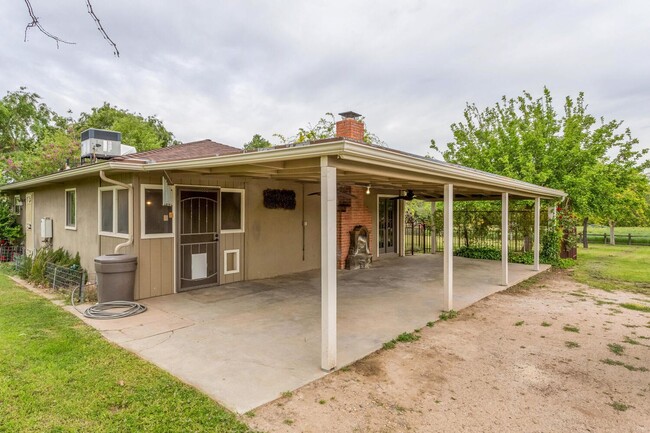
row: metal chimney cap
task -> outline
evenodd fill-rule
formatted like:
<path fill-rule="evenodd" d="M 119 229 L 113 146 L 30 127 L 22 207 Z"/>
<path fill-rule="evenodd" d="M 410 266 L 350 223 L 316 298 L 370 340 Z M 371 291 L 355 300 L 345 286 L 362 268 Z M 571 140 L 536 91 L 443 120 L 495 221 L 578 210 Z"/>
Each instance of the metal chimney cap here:
<path fill-rule="evenodd" d="M 337 113 L 345 119 L 347 118 L 356 119 L 360 117 L 362 115 L 352 111 L 346 111 L 348 112 Z"/>

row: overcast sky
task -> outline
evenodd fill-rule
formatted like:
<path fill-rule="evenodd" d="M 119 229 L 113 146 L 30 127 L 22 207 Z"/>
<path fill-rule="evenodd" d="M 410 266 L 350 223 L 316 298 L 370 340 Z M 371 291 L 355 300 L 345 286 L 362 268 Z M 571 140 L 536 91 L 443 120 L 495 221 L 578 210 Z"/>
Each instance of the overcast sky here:
<path fill-rule="evenodd" d="M 32 28 L 23 42 L 25 25 L 30 21 L 24 0 L 0 0 L 0 91 L 17 90 L 21 85 L 41 95 L 45 102 L 61 114 L 70 108 L 75 115 L 106 102 L 147 115 L 156 114 L 181 142 L 207 138 L 239 147 L 258 132 L 273 142 L 272 133 L 291 134 L 329 112 L 355 111 L 365 115 L 368 129 L 395 148 L 425 155 L 432 137 L 441 146 L 451 139 L 450 124 L 461 120 L 465 102 L 474 102 L 480 107 L 494 104 L 502 95 L 517 96 L 525 89 L 538 96 L 546 84 L 560 107 L 564 97 L 584 90 L 592 115 L 623 120 L 646 148 L 650 142 L 650 3 L 646 1 L 394 1 L 198 1 L 94 0 L 94 9 L 121 52 L 120 59 L 113 56 L 111 47 L 104 41 L 86 11 L 84 0 L 31 0 L 35 11 L 47 31 L 77 44 L 59 46 Z"/>

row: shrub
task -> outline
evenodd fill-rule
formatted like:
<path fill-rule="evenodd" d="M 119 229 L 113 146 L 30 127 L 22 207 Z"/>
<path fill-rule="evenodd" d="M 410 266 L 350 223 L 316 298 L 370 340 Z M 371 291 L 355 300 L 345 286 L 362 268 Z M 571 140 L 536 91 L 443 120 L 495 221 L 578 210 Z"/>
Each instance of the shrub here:
<path fill-rule="evenodd" d="M 0 239 L 5 239 L 12 244 L 16 244 L 22 237 L 22 229 L 21 225 L 17 223 L 15 214 L 13 213 L 9 199 L 5 196 L 0 196 Z"/>
<path fill-rule="evenodd" d="M 16 271 L 20 277 L 26 280 L 30 278 L 31 271 L 33 263 L 32 257 L 24 255 L 21 260 L 17 262 L 17 267 Z"/>
<path fill-rule="evenodd" d="M 541 236 L 540 255 L 540 261 L 544 263 L 556 265 L 560 261 L 561 235 L 556 225 L 552 223 L 550 223 L 548 228 L 545 233 Z"/>
<path fill-rule="evenodd" d="M 21 276 L 36 284 L 44 284 L 47 282 L 45 274 L 47 263 L 52 263 L 61 266 L 77 269 L 82 269 L 80 265 L 80 257 L 78 252 L 74 256 L 66 250 L 62 248 L 55 250 L 48 248 L 42 248 L 36 252 L 35 258 L 25 258 L 26 261 Z"/>
<path fill-rule="evenodd" d="M 454 254 L 457 256 L 475 259 L 501 260 L 501 251 L 495 248 L 483 247 L 479 247 L 463 246 L 454 251 Z"/>
<path fill-rule="evenodd" d="M 575 263 L 574 259 L 560 259 L 561 240 L 560 231 L 553 225 L 541 236 L 540 249 L 540 262 L 563 268 L 572 267 Z M 492 260 L 501 261 L 501 251 L 499 248 L 487 247 L 463 246 L 454 251 L 454 255 L 467 258 Z M 509 263 L 529 264 L 530 266 L 534 261 L 534 253 L 531 251 L 526 252 L 514 251 L 509 251 Z"/>
<path fill-rule="evenodd" d="M 501 250 L 496 248 L 486 247 L 481 247 L 463 246 L 454 251 L 455 256 L 477 259 L 495 260 L 500 261 L 501 259 Z M 509 263 L 533 264 L 534 258 L 533 252 L 515 252 L 511 251 L 509 254 Z"/>

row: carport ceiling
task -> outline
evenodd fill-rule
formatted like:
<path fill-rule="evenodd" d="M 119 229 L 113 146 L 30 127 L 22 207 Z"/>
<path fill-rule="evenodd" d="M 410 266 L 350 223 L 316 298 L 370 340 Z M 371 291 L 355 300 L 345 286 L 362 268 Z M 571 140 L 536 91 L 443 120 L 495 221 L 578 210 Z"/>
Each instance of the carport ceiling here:
<path fill-rule="evenodd" d="M 342 185 L 366 187 L 370 185 L 373 190 L 392 191 L 397 195 L 401 191 L 413 190 L 418 199 L 433 201 L 443 200 L 443 184 L 448 183 L 454 183 L 454 200 L 501 200 L 501 192 L 509 192 L 512 199 L 531 199 L 534 195 L 522 195 L 515 189 L 502 188 L 496 189 L 477 182 L 455 179 L 445 176 L 421 173 L 354 161 L 350 161 L 342 158 L 330 157 L 330 163 L 337 168 L 337 184 Z M 320 158 L 310 158 L 309 159 L 233 165 L 223 167 L 199 168 L 186 169 L 178 172 L 197 173 L 219 177 L 264 179 L 310 183 L 320 183 Z"/>

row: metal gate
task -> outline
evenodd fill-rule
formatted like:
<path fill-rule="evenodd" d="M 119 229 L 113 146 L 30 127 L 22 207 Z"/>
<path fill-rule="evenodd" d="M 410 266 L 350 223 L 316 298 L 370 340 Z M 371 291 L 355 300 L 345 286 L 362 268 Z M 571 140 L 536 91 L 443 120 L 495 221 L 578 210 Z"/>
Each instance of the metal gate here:
<path fill-rule="evenodd" d="M 219 209 L 218 204 L 219 194 L 218 190 L 204 190 L 182 189 L 178 193 L 179 199 L 178 208 L 179 216 L 178 220 L 179 228 L 178 232 L 179 280 L 178 290 L 182 291 L 219 284 Z"/>

